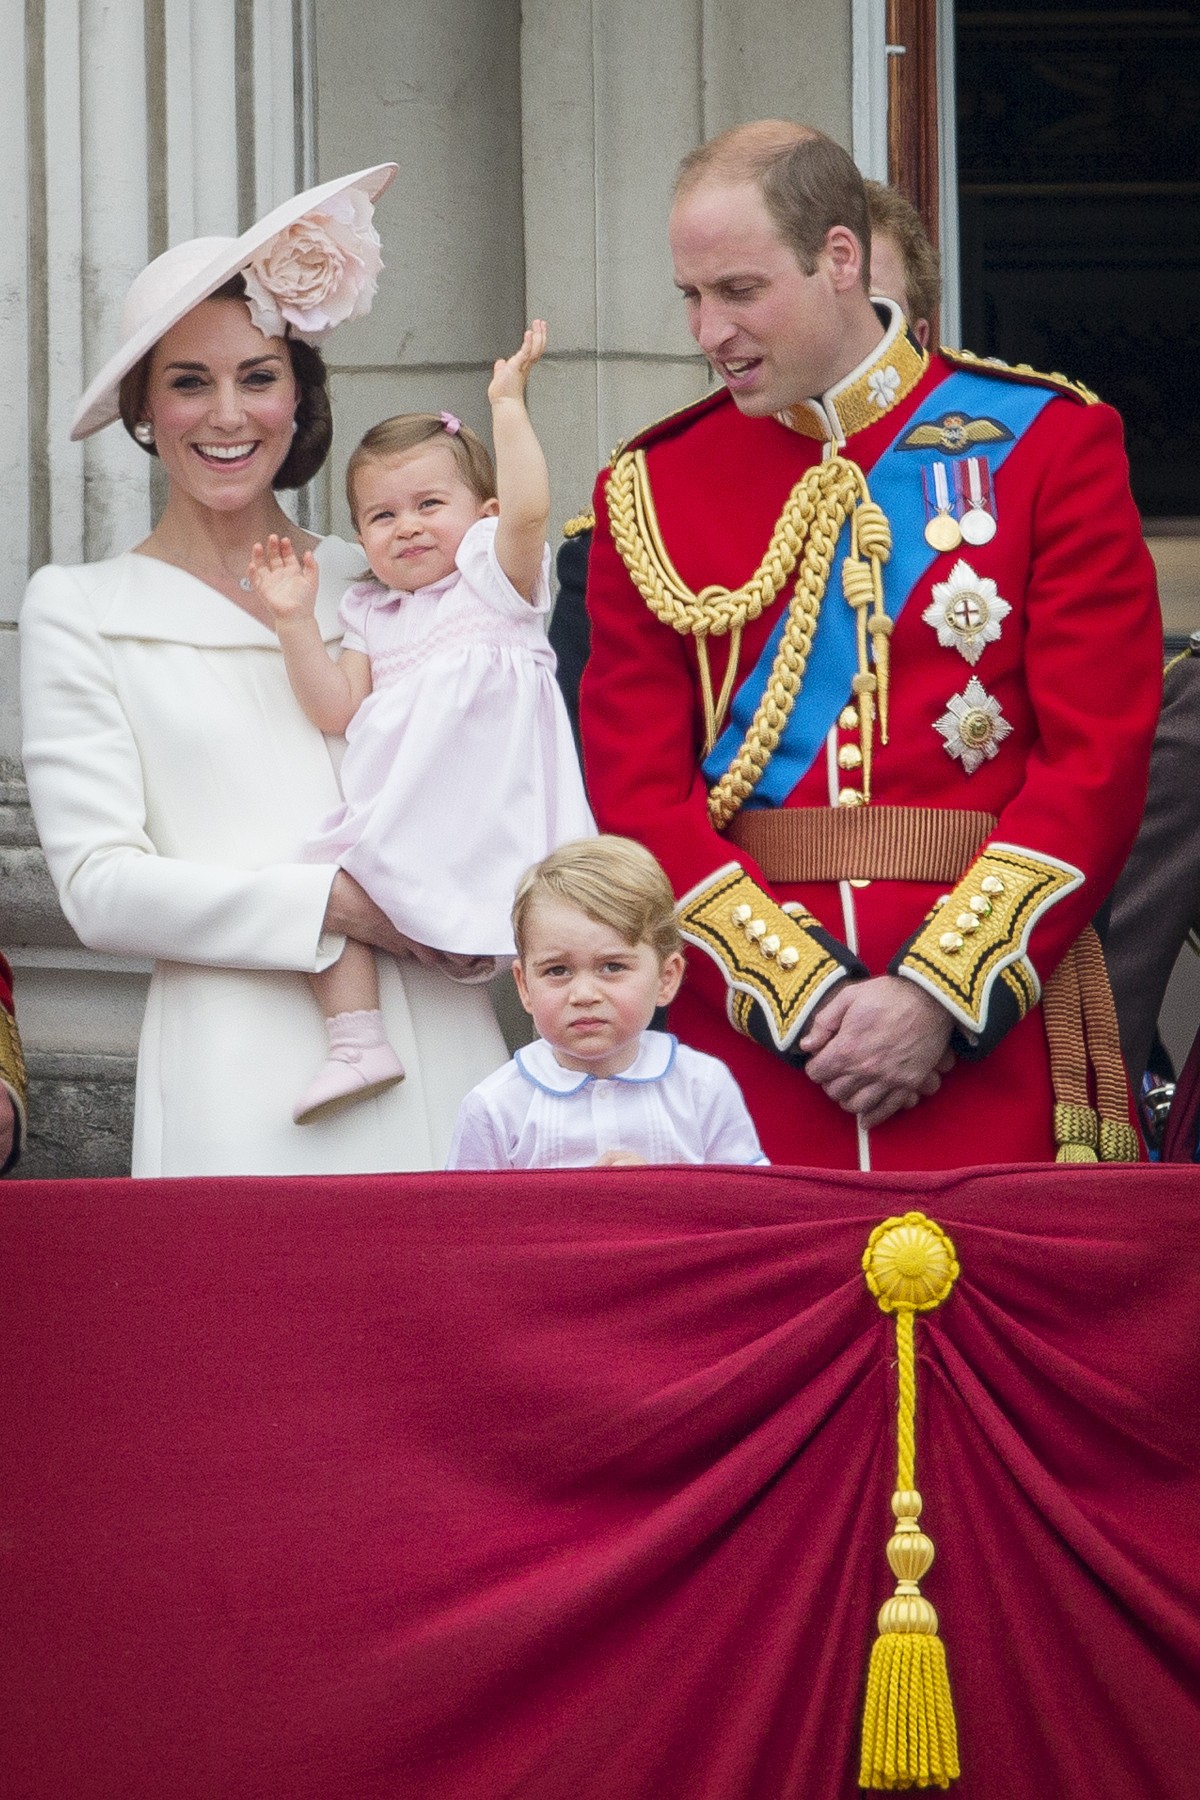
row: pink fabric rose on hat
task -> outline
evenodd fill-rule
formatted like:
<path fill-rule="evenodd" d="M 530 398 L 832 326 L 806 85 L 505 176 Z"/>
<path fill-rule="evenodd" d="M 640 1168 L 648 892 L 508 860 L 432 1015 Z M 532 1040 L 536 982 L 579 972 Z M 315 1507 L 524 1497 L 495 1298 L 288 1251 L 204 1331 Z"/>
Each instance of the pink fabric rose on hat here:
<path fill-rule="evenodd" d="M 267 336 L 282 336 L 288 323 L 305 342 L 317 344 L 346 319 L 361 317 L 369 312 L 382 266 L 379 237 L 372 224 L 373 205 L 361 190 L 351 188 L 327 201 L 319 211 L 311 212 L 281 231 L 257 252 L 243 272 L 251 318 L 256 327 Z"/>

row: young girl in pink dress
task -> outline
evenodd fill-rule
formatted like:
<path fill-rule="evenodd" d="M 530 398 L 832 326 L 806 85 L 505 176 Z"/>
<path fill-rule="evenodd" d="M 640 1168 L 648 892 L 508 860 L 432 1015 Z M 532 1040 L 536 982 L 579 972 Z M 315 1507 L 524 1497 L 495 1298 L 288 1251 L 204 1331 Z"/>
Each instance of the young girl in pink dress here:
<path fill-rule="evenodd" d="M 288 539 L 272 537 L 253 551 L 249 578 L 274 619 L 292 688 L 309 718 L 325 733 L 346 733 L 342 807 L 325 819 L 302 853 L 309 861 L 336 862 L 358 880 L 421 957 L 428 949 L 461 955 L 463 979 L 485 979 L 514 948 L 509 912 L 517 881 L 530 860 L 594 830 L 544 628 L 549 611 L 548 476 L 523 397 L 528 374 L 545 349 L 546 324 L 535 320 L 515 357 L 497 361 L 488 391 L 496 452 L 496 471 L 482 442 L 451 415 L 403 415 L 372 428 L 350 458 L 346 487 L 353 521 L 374 579 L 350 587 L 340 608 L 341 656 L 325 646 L 314 614 L 318 571 L 310 554 L 298 559 Z M 404 1069 L 383 1031 L 373 950 L 350 939 L 338 960 L 311 979 L 329 1031 L 329 1057 L 293 1110 L 298 1123 L 403 1079 Z"/>

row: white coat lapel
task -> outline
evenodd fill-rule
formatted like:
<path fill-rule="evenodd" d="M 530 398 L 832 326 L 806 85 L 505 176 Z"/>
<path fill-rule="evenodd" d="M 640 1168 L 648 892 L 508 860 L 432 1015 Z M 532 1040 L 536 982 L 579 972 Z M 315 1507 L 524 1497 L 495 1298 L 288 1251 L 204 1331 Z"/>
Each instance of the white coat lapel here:
<path fill-rule="evenodd" d="M 185 644 L 207 648 L 278 648 L 274 632 L 200 580 L 158 559 L 130 552 L 110 560 L 105 567 L 106 578 L 95 591 L 96 625 L 102 637 Z M 336 642 L 342 634 L 336 610 L 347 585 L 364 571 L 361 551 L 336 538 L 323 539 L 317 547 L 321 579 L 316 614 L 324 642 Z"/>

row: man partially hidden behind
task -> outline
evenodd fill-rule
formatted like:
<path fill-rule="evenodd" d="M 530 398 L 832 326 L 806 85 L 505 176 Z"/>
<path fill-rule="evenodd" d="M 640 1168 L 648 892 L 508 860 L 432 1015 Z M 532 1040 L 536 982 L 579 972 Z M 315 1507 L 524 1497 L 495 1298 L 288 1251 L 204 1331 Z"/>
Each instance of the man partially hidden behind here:
<path fill-rule="evenodd" d="M 602 828 L 645 841 L 672 875 L 691 957 L 670 1023 L 681 1039 L 725 1059 L 741 1084 L 770 1160 L 838 1167 L 929 1168 L 998 1161 L 1137 1157 L 1099 946 L 1087 926 L 1115 878 L 1138 824 L 1158 697 L 1161 635 L 1153 572 L 1132 501 L 1118 415 L 1066 380 L 985 364 L 963 353 L 926 354 L 894 304 L 867 296 L 869 230 L 864 186 L 849 156 L 819 132 L 765 121 L 723 134 L 683 161 L 670 222 L 671 254 L 689 325 L 723 387 L 631 440 L 598 482 L 588 593 L 593 640 L 580 703 L 589 791 Z M 1038 1004 L 1059 965 L 1051 1008 Z"/>
<path fill-rule="evenodd" d="M 940 259 L 926 233 L 919 215 L 905 194 L 893 187 L 870 180 L 865 181 L 870 239 L 869 277 L 871 294 L 893 298 L 905 314 L 909 330 L 924 350 L 930 346 L 933 320 L 940 306 Z"/>

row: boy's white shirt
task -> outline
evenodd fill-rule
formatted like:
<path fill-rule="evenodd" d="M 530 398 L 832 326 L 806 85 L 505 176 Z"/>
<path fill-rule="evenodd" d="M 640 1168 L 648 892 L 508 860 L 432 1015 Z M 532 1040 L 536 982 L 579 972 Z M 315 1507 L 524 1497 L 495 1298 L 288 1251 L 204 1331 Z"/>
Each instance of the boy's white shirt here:
<path fill-rule="evenodd" d="M 738 1086 L 723 1062 L 683 1045 L 668 1033 L 643 1031 L 636 1056 L 628 1068 L 608 1078 L 561 1067 L 550 1045 L 539 1038 L 471 1091 L 461 1105 L 447 1167 L 459 1169 L 510 1169 L 593 1166 L 608 1150 L 629 1150 L 651 1163 L 762 1165 L 767 1162 Z"/>

